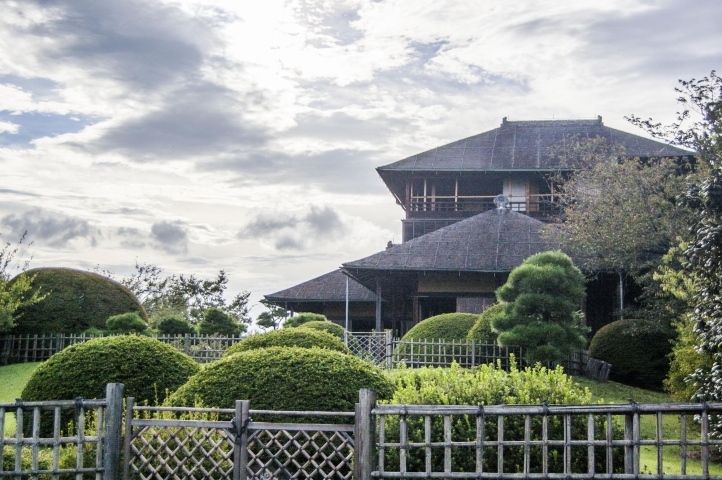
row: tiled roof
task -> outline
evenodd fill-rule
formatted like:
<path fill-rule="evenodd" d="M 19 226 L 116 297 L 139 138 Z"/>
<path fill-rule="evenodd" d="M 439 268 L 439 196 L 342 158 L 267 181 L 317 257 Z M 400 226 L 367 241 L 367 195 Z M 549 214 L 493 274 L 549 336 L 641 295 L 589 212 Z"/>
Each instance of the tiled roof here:
<path fill-rule="evenodd" d="M 296 302 L 300 301 L 309 302 L 338 301 L 345 301 L 346 281 L 347 276 L 339 270 L 336 270 L 326 274 L 281 291 L 264 296 L 267 300 L 279 302 L 282 301 Z M 349 277 L 349 301 L 356 302 L 376 302 L 376 295 L 353 279 Z"/>
<path fill-rule="evenodd" d="M 575 137 L 603 137 L 608 139 L 611 144 L 623 147 L 625 155 L 632 157 L 679 156 L 691 155 L 693 153 L 669 145 L 605 126 L 600 117 L 594 120 L 508 121 L 504 119 L 500 127 L 492 130 L 426 151 L 377 169 L 383 178 L 385 172 L 429 170 L 433 171 L 514 170 L 546 170 L 558 168 L 558 155 L 553 155 L 552 145 L 562 149 Z"/>
<path fill-rule="evenodd" d="M 540 230 L 545 224 L 526 215 L 505 209 L 501 211 L 497 209 L 482 213 L 359 260 L 344 263 L 343 267 L 355 274 L 359 270 L 435 271 L 509 272 L 529 256 L 543 251 L 559 249 L 560 243 L 541 237 Z"/>

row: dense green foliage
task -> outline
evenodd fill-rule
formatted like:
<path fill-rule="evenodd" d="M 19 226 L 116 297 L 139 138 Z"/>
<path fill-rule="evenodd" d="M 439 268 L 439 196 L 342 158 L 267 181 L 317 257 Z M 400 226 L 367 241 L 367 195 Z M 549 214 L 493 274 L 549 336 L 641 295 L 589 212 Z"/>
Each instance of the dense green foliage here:
<path fill-rule="evenodd" d="M 130 312 L 112 316 L 107 319 L 106 326 L 107 331 L 112 334 L 124 334 L 133 333 L 142 334 L 147 332 L 149 328 L 147 323 L 137 312 Z"/>
<path fill-rule="evenodd" d="M 692 376 L 696 372 L 710 372 L 713 366 L 713 358 L 708 352 L 700 351 L 696 348 L 700 343 L 699 335 L 694 332 L 693 324 L 684 318 L 676 322 L 677 336 L 672 347 L 672 352 L 670 356 L 669 372 L 664 382 L 664 387 L 670 394 L 673 400 L 680 402 L 687 402 L 695 400 L 699 385 Z"/>
<path fill-rule="evenodd" d="M 272 347 L 279 347 L 320 348 L 337 351 L 343 353 L 350 353 L 349 349 L 344 345 L 343 341 L 331 334 L 326 332 L 303 328 L 293 328 L 289 329 L 276 330 L 261 334 L 252 335 L 231 346 L 224 354 L 225 357 L 241 352 Z"/>
<path fill-rule="evenodd" d="M 655 389 L 661 389 L 663 381 L 669 368 L 669 360 L 668 356 L 671 350 L 671 340 L 674 334 L 668 328 L 664 328 L 655 323 L 636 319 L 627 319 L 613 322 L 601 328 L 594 336 L 589 347 L 589 356 L 612 364 L 610 379 L 629 385 Z"/>
<path fill-rule="evenodd" d="M 191 358 L 170 346 L 152 338 L 131 335 L 102 338 L 72 345 L 53 356 L 34 371 L 22 393 L 22 399 L 32 401 L 84 398 L 104 398 L 107 383 L 123 383 L 125 387 L 124 394 L 135 398 L 137 402 L 153 404 L 164 399 L 167 391 L 171 392 L 187 381 L 190 376 L 198 372 L 200 368 Z"/>
<path fill-rule="evenodd" d="M 395 392 L 388 403 L 410 405 L 488 405 L 511 404 L 539 404 L 546 401 L 550 404 L 591 404 L 590 392 L 575 385 L 571 377 L 566 376 L 560 367 L 552 371 L 539 365 L 521 370 L 514 368 L 508 373 L 492 365 L 484 365 L 476 369 L 462 369 L 455 364 L 450 368 L 426 368 L 403 370 L 394 373 Z M 453 440 L 475 442 L 477 416 L 453 415 L 451 424 Z M 452 469 L 456 471 L 473 472 L 476 467 L 476 449 L 457 448 L 452 450 Z M 506 416 L 504 423 L 504 441 L 519 441 L 524 439 L 524 417 Z M 521 473 L 523 466 L 523 449 L 504 448 L 504 471 Z M 408 441 L 423 443 L 425 435 L 424 417 L 409 416 L 407 420 L 409 430 Z M 407 455 L 408 471 L 424 471 L 425 449 L 411 449 Z M 549 466 L 550 472 L 562 472 L 563 448 L 550 447 Z M 586 448 L 573 451 L 573 471 L 580 473 L 587 472 Z M 442 417 L 434 417 L 431 426 L 431 442 L 444 442 L 444 426 Z M 386 442 L 398 441 L 399 417 L 388 417 L 386 423 Z M 484 427 L 485 441 L 497 441 L 497 417 L 487 416 Z M 561 417 L 550 416 L 548 425 L 550 438 L 563 438 L 563 426 Z M 586 438 L 587 426 L 586 418 L 578 417 L 572 421 L 573 438 Z M 432 453 L 432 470 L 444 471 L 444 448 L 433 448 Z M 532 447 L 530 472 L 541 472 L 541 449 Z M 497 455 L 484 454 L 484 471 L 497 471 Z M 385 459 L 390 470 L 398 467 L 398 451 L 390 448 Z M 605 455 L 602 448 L 596 454 L 597 471 L 604 471 Z M 595 418 L 597 431 L 603 436 L 605 430 L 605 418 Z M 532 432 L 541 432 L 542 417 L 533 417 Z M 615 467 L 622 468 L 621 451 L 615 451 Z M 617 432 L 616 438 L 621 438 L 621 432 Z"/>
<path fill-rule="evenodd" d="M 292 328 L 297 327 L 305 323 L 316 321 L 329 321 L 325 315 L 309 312 L 300 312 L 293 316 L 288 318 L 284 324 L 284 328 Z"/>
<path fill-rule="evenodd" d="M 29 401 L 40 401 L 81 398 L 104 398 L 107 383 L 124 383 L 124 396 L 135 398 L 138 403 L 156 404 L 162 402 L 167 394 L 174 391 L 200 370 L 198 364 L 189 357 L 170 346 L 152 338 L 132 335 L 124 335 L 97 339 L 72 345 L 54 355 L 35 370 L 22 391 L 22 399 Z M 47 412 L 41 420 L 44 434 L 52 431 L 52 412 Z M 63 425 L 68 423 L 71 413 L 64 415 Z"/>
<path fill-rule="evenodd" d="M 312 322 L 307 322 L 299 326 L 298 328 L 305 328 L 314 330 L 319 331 L 323 331 L 328 333 L 342 340 L 343 340 L 344 336 L 344 328 L 332 322 L 328 321 L 310 321 Z"/>
<path fill-rule="evenodd" d="M 391 383 L 378 368 L 353 356 L 326 349 L 285 347 L 273 347 L 238 353 L 224 358 L 209 365 L 169 397 L 168 403 L 172 405 L 192 406 L 199 403 L 205 406 L 226 408 L 233 407 L 235 399 L 248 399 L 254 409 L 337 411 L 353 411 L 361 388 L 370 388 L 376 390 L 381 398 L 389 398 L 393 390 Z"/>
<path fill-rule="evenodd" d="M 492 321 L 494 317 L 504 312 L 504 305 L 497 303 L 487 308 L 479 315 L 477 320 L 467 334 L 467 340 L 473 340 L 477 342 L 488 344 L 495 344 L 497 339 L 497 333 L 492 330 Z"/>
<path fill-rule="evenodd" d="M 167 315 L 160 319 L 156 325 L 158 332 L 165 335 L 182 335 L 195 333 L 195 330 L 191 324 L 181 315 Z"/>
<path fill-rule="evenodd" d="M 441 339 L 449 341 L 456 340 L 466 340 L 468 333 L 478 319 L 479 315 L 467 313 L 448 313 L 426 318 L 412 328 L 403 336 L 402 340 L 437 340 Z"/>
<path fill-rule="evenodd" d="M 202 321 L 198 327 L 198 332 L 203 335 L 223 335 L 227 336 L 234 335 L 244 332 L 247 327 L 243 324 L 239 324 L 234 317 L 225 313 L 221 310 L 212 306 L 206 311 Z"/>
<path fill-rule="evenodd" d="M 35 303 L 41 299 L 41 293 L 36 290 L 31 294 L 33 275 L 24 274 L 28 267 L 29 261 L 24 262 L 20 274 L 11 282 L 12 271 L 19 267 L 21 262 L 15 259 L 26 237 L 25 233 L 14 248 L 7 242 L 0 250 L 0 334 L 8 332 L 15 327 L 19 307 L 23 304 L 29 305 Z"/>
<path fill-rule="evenodd" d="M 146 321 L 147 317 L 143 308 L 133 294 L 125 287 L 110 279 L 91 272 L 61 268 L 43 268 L 30 270 L 26 274 L 33 275 L 32 288 L 26 295 L 38 293 L 45 296 L 36 303 L 21 305 L 17 311 L 19 315 L 13 333 L 23 334 L 62 333 L 79 333 L 93 327 L 104 330 L 107 319 L 114 315 L 129 312 L 136 312 Z M 16 276 L 10 283 L 20 280 Z"/>
<path fill-rule="evenodd" d="M 587 345 L 586 334 L 588 329 L 581 324 L 580 305 L 585 296 L 584 276 L 573 264 L 570 258 L 560 251 L 539 253 L 528 258 L 511 272 L 506 283 L 497 290 L 496 294 L 499 301 L 504 304 L 503 311 L 493 315 L 492 327 L 498 334 L 499 345 L 514 345 L 523 347 L 525 360 L 530 363 L 540 362 L 549 364 Z"/>

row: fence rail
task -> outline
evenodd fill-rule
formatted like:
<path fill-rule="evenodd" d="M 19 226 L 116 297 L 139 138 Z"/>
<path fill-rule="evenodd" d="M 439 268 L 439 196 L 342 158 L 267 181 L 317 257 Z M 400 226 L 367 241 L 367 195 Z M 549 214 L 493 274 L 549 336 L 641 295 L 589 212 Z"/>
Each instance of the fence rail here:
<path fill-rule="evenodd" d="M 495 344 L 486 344 L 473 341 L 462 341 L 430 340 L 426 339 L 420 340 L 411 339 L 403 340 L 394 339 L 390 351 L 391 358 L 387 360 L 387 368 L 395 368 L 401 364 L 413 368 L 426 366 L 441 367 L 449 367 L 454 361 L 462 367 L 467 368 L 489 363 L 494 364 L 500 363 L 505 370 L 509 369 L 510 355 L 514 355 L 514 359 L 517 365 L 522 366 L 522 347 L 502 347 Z"/>
<path fill-rule="evenodd" d="M 122 400 L 123 384 L 108 384 L 104 400 L 85 400 L 29 402 L 17 401 L 13 403 L 0 404 L 0 478 L 38 478 L 42 475 L 56 480 L 61 476 L 74 475 L 78 478 L 89 478 L 113 480 L 119 479 Z M 5 427 L 10 422 L 15 422 L 15 435 L 5 437 Z"/>

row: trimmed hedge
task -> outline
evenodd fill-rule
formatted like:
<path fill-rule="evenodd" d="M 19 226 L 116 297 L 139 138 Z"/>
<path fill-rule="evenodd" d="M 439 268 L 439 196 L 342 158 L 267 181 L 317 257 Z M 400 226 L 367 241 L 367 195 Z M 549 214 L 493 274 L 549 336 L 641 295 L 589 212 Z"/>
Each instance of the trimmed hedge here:
<path fill-rule="evenodd" d="M 169 335 L 182 335 L 195 333 L 194 327 L 179 314 L 177 315 L 170 315 L 163 318 L 157 323 L 157 329 L 160 334 Z"/>
<path fill-rule="evenodd" d="M 466 339 L 488 344 L 495 344 L 497 339 L 497 333 L 492 330 L 491 322 L 494 317 L 498 315 L 503 314 L 504 308 L 503 304 L 494 304 L 487 308 L 479 315 L 477 320 L 469 331 Z"/>
<path fill-rule="evenodd" d="M 296 328 L 306 328 L 318 331 L 323 331 L 343 340 L 344 336 L 344 328 L 332 322 L 328 321 L 312 321 L 303 324 Z"/>
<path fill-rule="evenodd" d="M 426 368 L 399 370 L 392 375 L 397 389 L 388 403 L 406 405 L 489 405 L 512 404 L 591 404 L 591 392 L 575 384 L 571 377 L 565 375 L 561 367 L 551 370 L 540 365 L 522 370 L 517 369 L 511 361 L 511 369 L 508 373 L 493 365 L 483 365 L 476 369 L 464 369 L 455 364 L 448 368 Z M 454 415 L 451 420 L 451 438 L 458 442 L 475 442 L 477 434 L 477 415 Z M 476 450 L 472 448 L 457 448 L 451 458 L 453 471 L 472 472 L 476 470 Z M 504 441 L 523 441 L 525 437 L 525 417 L 519 415 L 504 417 Z M 521 447 L 504 448 L 504 472 L 523 473 L 524 452 Z M 424 443 L 426 426 L 423 416 L 409 416 L 407 420 L 408 442 Z M 410 449 L 407 453 L 407 471 L 424 471 L 426 459 L 424 449 Z M 549 472 L 562 472 L 564 455 L 562 446 L 549 446 Z M 587 473 L 587 447 L 573 450 L 572 469 L 573 473 Z M 486 415 L 484 425 L 484 440 L 490 442 L 498 440 L 498 417 Z M 558 439 L 564 438 L 564 424 L 561 416 L 548 416 L 549 438 Z M 578 416 L 572 419 L 572 439 L 587 438 L 587 416 Z M 399 417 L 391 416 L 386 419 L 386 442 L 399 442 Z M 445 438 L 445 422 L 439 417 L 431 420 L 431 442 L 443 442 Z M 530 462 L 530 472 L 541 473 L 541 448 L 533 447 Z M 606 471 L 606 450 L 598 446 L 595 450 L 596 471 Z M 431 453 L 432 471 L 444 471 L 444 456 L 442 450 Z M 497 472 L 497 455 L 483 454 L 483 471 Z M 389 472 L 399 467 L 398 449 L 388 449 L 386 459 Z M 614 472 L 623 472 L 623 447 L 614 447 Z M 542 430 L 542 416 L 534 416 L 531 421 L 531 435 L 539 435 Z M 605 416 L 595 417 L 596 432 L 606 431 Z M 614 438 L 621 438 L 623 434 L 621 427 L 614 424 Z"/>
<path fill-rule="evenodd" d="M 54 355 L 34 371 L 21 394 L 23 400 L 34 401 L 73 399 L 80 397 L 88 399 L 105 398 L 106 383 L 124 383 L 124 397 L 135 397 L 137 403 L 154 405 L 163 402 L 167 394 L 174 391 L 200 370 L 199 365 L 186 355 L 171 346 L 154 339 L 141 336 L 128 335 L 96 339 L 72 345 Z M 52 412 L 43 415 L 43 432 L 52 432 Z M 69 421 L 64 417 L 64 425 Z"/>
<path fill-rule="evenodd" d="M 148 331 L 149 327 L 147 322 L 141 318 L 137 312 L 129 312 L 123 314 L 115 315 L 108 318 L 106 322 L 106 327 L 109 332 L 115 334 L 126 334 L 131 333 L 142 334 Z"/>
<path fill-rule="evenodd" d="M 592 338 L 589 349 L 589 357 L 612 363 L 610 379 L 625 384 L 642 388 L 650 388 L 660 390 L 669 369 L 669 357 L 672 347 L 671 341 L 674 335 L 670 331 L 652 322 L 635 319 L 628 319 L 613 322 L 601 328 Z"/>
<path fill-rule="evenodd" d="M 380 369 L 353 356 L 330 350 L 289 347 L 274 347 L 238 353 L 224 358 L 207 366 L 169 397 L 166 403 L 175 406 L 192 406 L 199 404 L 209 407 L 230 408 L 236 399 L 248 399 L 252 409 L 336 411 L 353 411 L 361 388 L 370 388 L 376 390 L 381 398 L 389 398 L 393 392 L 393 386 Z"/>
<path fill-rule="evenodd" d="M 289 328 L 250 336 L 231 346 L 223 355 L 225 357 L 241 352 L 272 347 L 289 347 L 310 348 L 314 347 L 337 351 L 346 354 L 350 353 L 349 349 L 345 346 L 343 342 L 331 334 L 326 332 L 303 328 Z"/>
<path fill-rule="evenodd" d="M 284 324 L 284 328 L 289 328 L 298 327 L 306 323 L 316 321 L 328 321 L 327 317 L 324 315 L 311 312 L 302 312 L 297 314 L 292 317 L 288 318 Z"/>
<path fill-rule="evenodd" d="M 13 334 L 33 334 L 80 333 L 90 328 L 105 329 L 107 319 L 114 315 L 130 312 L 137 312 L 143 320 L 147 322 L 146 312 L 131 291 L 117 282 L 106 277 L 90 272 L 64 268 L 42 268 L 29 270 L 27 273 L 34 276 L 31 293 L 39 290 L 44 299 L 34 304 L 21 306 L 17 311 L 17 324 L 12 331 Z"/>
<path fill-rule="evenodd" d="M 408 331 L 401 340 L 435 340 L 442 339 L 450 341 L 453 340 L 466 340 L 468 334 L 480 315 L 467 313 L 447 313 L 428 318 L 420 322 Z"/>

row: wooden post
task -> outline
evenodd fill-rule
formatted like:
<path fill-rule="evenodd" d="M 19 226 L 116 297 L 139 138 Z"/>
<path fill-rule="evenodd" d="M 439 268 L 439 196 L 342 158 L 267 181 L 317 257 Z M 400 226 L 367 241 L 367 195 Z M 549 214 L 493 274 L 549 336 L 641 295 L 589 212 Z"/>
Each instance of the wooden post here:
<path fill-rule="evenodd" d="M 386 368 L 389 369 L 393 367 L 392 359 L 393 349 L 393 330 L 385 330 L 385 352 L 386 358 L 385 360 Z"/>
<path fill-rule="evenodd" d="M 378 335 L 383 331 L 382 311 L 382 297 L 381 299 L 382 292 L 382 288 L 380 279 L 376 278 L 376 288 L 375 321 L 375 329 Z"/>
<path fill-rule="evenodd" d="M 249 400 L 236 400 L 235 405 L 235 421 L 236 419 L 235 430 L 236 442 L 234 442 L 234 457 L 233 480 L 247 480 L 248 437 L 248 428 L 250 404 Z"/>
<path fill-rule="evenodd" d="M 633 444 L 634 431 L 633 426 L 633 415 L 630 414 L 625 415 L 624 440 L 629 443 L 624 446 L 624 468 L 625 474 L 634 474 Z"/>
<path fill-rule="evenodd" d="M 123 478 L 126 480 L 130 478 L 131 449 L 131 445 L 133 438 L 132 423 L 133 417 L 134 397 L 126 398 L 125 432 L 124 450 L 123 469 Z"/>
<path fill-rule="evenodd" d="M 111 383 L 106 385 L 106 403 L 107 401 L 106 414 L 105 441 L 103 454 L 104 458 L 104 480 L 118 480 L 120 471 L 120 456 L 122 424 L 122 406 L 124 385 L 120 383 Z"/>
<path fill-rule="evenodd" d="M 362 389 L 359 393 L 359 403 L 356 404 L 355 413 L 355 424 L 354 437 L 355 441 L 354 454 L 354 473 L 353 478 L 356 480 L 371 480 L 371 474 L 373 470 L 373 452 L 375 437 L 374 427 L 375 423 L 372 415 L 372 411 L 375 406 L 376 400 L 376 394 L 373 390 L 367 389 Z"/>

